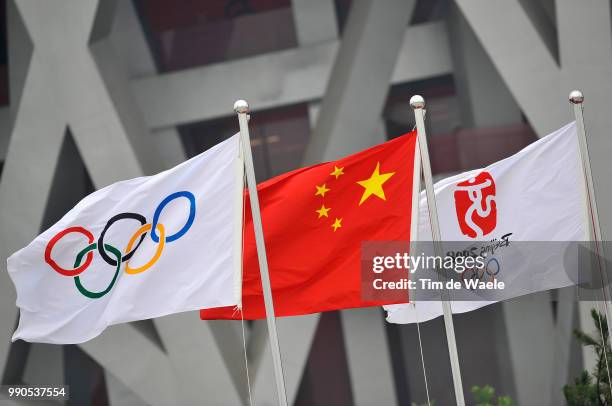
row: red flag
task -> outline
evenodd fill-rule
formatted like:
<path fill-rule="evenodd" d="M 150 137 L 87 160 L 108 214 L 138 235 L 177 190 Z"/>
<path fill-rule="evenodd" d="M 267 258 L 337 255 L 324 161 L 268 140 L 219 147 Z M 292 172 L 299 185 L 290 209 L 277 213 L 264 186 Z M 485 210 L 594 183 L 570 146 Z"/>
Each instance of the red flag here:
<path fill-rule="evenodd" d="M 395 240 L 410 241 L 416 131 L 339 160 L 296 170 L 264 182 L 258 186 L 261 211 L 276 316 L 293 316 L 333 310 L 404 302 L 408 300 L 381 301 L 363 300 L 361 286 L 361 245 L 362 241 Z M 243 311 L 245 320 L 266 318 L 250 206 L 246 199 L 243 286 Z M 201 310 L 201 319 L 241 319 L 240 314 L 230 307 Z"/>

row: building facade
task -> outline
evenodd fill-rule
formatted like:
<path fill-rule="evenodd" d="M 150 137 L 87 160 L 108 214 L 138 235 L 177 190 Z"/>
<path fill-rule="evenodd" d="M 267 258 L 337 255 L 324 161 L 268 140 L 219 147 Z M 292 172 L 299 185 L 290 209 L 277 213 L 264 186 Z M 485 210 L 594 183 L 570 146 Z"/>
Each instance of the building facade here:
<path fill-rule="evenodd" d="M 567 96 L 575 88 L 583 90 L 589 146 L 604 239 L 612 237 L 611 137 L 612 119 L 607 100 L 612 91 L 612 34 L 610 1 L 532 0 L 226 0 L 211 1 L 111 0 L 2 0 L 0 66 L 0 263 L 52 224 L 85 195 L 118 180 L 155 173 L 189 158 L 239 131 L 232 102 L 245 98 L 253 109 L 250 125 L 257 177 L 260 181 L 308 164 L 335 159 L 410 131 L 415 126 L 409 98 L 418 93 L 426 98 L 433 173 L 438 177 L 483 166 L 508 156 L 573 119 Z M 204 321 L 189 313 L 112 327 L 100 337 L 82 345 L 57 346 L 9 341 L 17 319 L 14 288 L 6 272 L 0 272 L 0 362 L 3 384 L 71 385 L 71 405 L 248 405 L 267 405 L 276 402 L 265 320 L 246 323 L 246 350 L 243 345 L 240 321 Z M 427 394 L 440 405 L 452 404 L 454 397 L 442 319 L 417 325 L 387 325 L 381 308 L 369 308 L 277 319 L 289 401 L 295 405 L 394 405 L 427 402 Z M 561 388 L 594 359 L 571 339 L 571 328 L 588 324 L 589 303 L 575 303 L 573 290 L 567 289 L 494 305 L 454 317 L 464 386 L 491 384 L 523 405 L 563 404 Z M 250 375 L 250 393 L 247 385 L 245 351 Z"/>

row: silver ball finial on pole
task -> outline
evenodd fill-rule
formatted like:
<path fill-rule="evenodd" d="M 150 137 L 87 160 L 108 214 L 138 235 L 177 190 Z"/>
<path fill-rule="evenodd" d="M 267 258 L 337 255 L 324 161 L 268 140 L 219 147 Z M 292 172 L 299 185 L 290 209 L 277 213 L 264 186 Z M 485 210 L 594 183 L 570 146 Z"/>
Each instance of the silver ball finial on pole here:
<path fill-rule="evenodd" d="M 569 99 L 570 103 L 575 104 L 582 104 L 584 100 L 584 97 L 582 92 L 578 90 L 573 90 L 569 95 Z"/>
<path fill-rule="evenodd" d="M 248 103 L 244 100 L 240 99 L 242 100 L 237 100 L 234 104 L 234 111 L 239 114 L 245 113 L 249 113 L 250 111 Z"/>
<path fill-rule="evenodd" d="M 425 105 L 425 101 L 423 97 L 419 95 L 413 95 L 410 100 L 410 104 L 413 109 L 413 110 L 420 109 L 424 109 Z"/>

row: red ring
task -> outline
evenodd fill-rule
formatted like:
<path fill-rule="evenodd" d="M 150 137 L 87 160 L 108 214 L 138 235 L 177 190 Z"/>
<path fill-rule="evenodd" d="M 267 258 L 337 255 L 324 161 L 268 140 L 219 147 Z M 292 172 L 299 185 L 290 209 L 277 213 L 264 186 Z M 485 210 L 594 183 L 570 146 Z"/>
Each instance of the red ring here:
<path fill-rule="evenodd" d="M 67 234 L 74 232 L 80 233 L 86 236 L 89 240 L 89 244 L 93 243 L 94 238 L 91 232 L 80 226 L 70 227 L 60 232 L 51 239 L 47 245 L 45 251 L 45 260 L 55 271 L 64 276 L 73 277 L 82 273 L 91 263 L 93 259 L 93 253 L 89 252 L 85 261 L 82 265 L 74 269 L 65 269 L 59 266 L 51 257 L 51 252 L 54 246 L 61 238 Z"/>

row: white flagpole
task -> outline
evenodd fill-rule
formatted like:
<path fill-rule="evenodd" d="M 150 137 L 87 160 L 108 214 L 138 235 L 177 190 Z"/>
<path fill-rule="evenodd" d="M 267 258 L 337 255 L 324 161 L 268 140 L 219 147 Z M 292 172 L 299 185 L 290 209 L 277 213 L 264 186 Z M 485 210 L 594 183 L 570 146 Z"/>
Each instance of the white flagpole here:
<path fill-rule="evenodd" d="M 244 157 L 254 228 L 258 258 L 261 276 L 270 344 L 273 362 L 277 396 L 279 406 L 287 406 L 287 400 L 280 351 L 276 326 L 274 309 L 265 244 L 264 238 L 254 169 L 248 125 L 248 119 L 249 107 L 247 102 L 243 100 L 237 100 L 234 105 L 234 110 L 238 116 L 241 137 L 241 141 Z"/>
<path fill-rule="evenodd" d="M 417 129 L 417 135 L 418 143 L 421 155 L 423 174 L 425 184 L 427 201 L 435 254 L 440 257 L 444 256 L 443 249 L 441 243 L 441 235 L 438 218 L 429 156 L 424 122 L 425 102 L 423 96 L 415 95 L 410 100 L 410 104 L 414 111 Z M 449 295 L 447 290 L 444 287 L 441 291 L 443 313 L 450 361 L 457 406 L 464 406 L 465 404 L 460 368 L 457 349 Z"/>
<path fill-rule="evenodd" d="M 602 238 L 591 170 L 590 161 L 586 139 L 586 133 L 583 115 L 583 105 L 584 97 L 581 91 L 575 90 L 569 94 L 569 100 L 573 107 L 575 118 L 581 158 L 583 172 L 586 184 L 590 225 L 589 223 L 590 236 L 595 244 L 597 258 L 603 284 L 602 289 L 604 297 L 604 302 L 608 324 L 609 337 L 612 341 L 612 313 L 610 300 L 612 300 L 606 266 L 606 262 L 603 249 Z"/>

